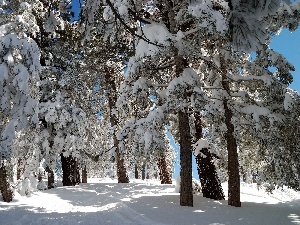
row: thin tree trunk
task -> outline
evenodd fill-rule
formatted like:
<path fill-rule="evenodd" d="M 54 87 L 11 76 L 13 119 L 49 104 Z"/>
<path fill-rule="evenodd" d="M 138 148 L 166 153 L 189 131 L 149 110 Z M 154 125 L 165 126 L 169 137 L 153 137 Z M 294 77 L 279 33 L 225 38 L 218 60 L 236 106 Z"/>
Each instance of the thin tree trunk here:
<path fill-rule="evenodd" d="M 228 173 L 229 177 L 228 184 L 228 204 L 236 207 L 240 207 L 241 206 L 240 197 L 240 185 L 239 166 L 237 149 L 237 145 L 236 140 L 233 133 L 234 131 L 234 127 L 231 121 L 232 117 L 232 112 L 229 108 L 227 104 L 227 103 L 226 99 L 223 103 L 224 103 L 225 115 L 225 123 L 227 127 L 226 137 L 227 141 L 228 161 Z"/>
<path fill-rule="evenodd" d="M 227 129 L 225 136 L 227 140 L 228 162 L 228 173 L 229 177 L 228 184 L 228 205 L 237 207 L 241 207 L 240 196 L 240 184 L 239 165 L 237 147 L 237 141 L 234 135 L 234 126 L 231 121 L 233 116 L 233 111 L 229 108 L 227 99 L 223 99 L 223 104 L 225 112 L 225 122 Z M 222 77 L 222 86 L 230 97 L 230 91 L 229 82 L 223 73 Z M 227 73 L 226 63 L 224 57 L 220 54 L 220 59 L 221 71 L 224 73 Z M 232 0 L 229 0 L 228 3 L 230 10 L 233 10 Z"/>
<path fill-rule="evenodd" d="M 180 187 L 180 206 L 193 206 L 192 176 L 192 160 L 191 139 L 189 122 L 189 118 L 185 107 L 182 108 L 177 111 L 179 126 L 179 134 L 180 138 L 179 142 L 180 146 L 180 174 L 181 178 Z M 169 0 L 165 0 L 161 2 L 163 2 L 165 6 L 161 8 L 163 21 L 166 21 L 165 24 L 168 29 L 172 34 L 177 34 L 179 25 L 176 19 L 177 13 L 174 9 L 175 3 Z M 187 66 L 186 60 L 180 55 L 178 50 L 176 46 L 173 46 L 171 50 L 174 56 L 175 76 L 180 77 Z M 183 99 L 188 101 L 186 90 L 183 90 L 184 94 Z"/>
<path fill-rule="evenodd" d="M 136 163 L 135 166 L 135 179 L 138 179 L 139 178 L 138 173 L 138 167 Z"/>
<path fill-rule="evenodd" d="M 47 165 L 45 171 L 47 172 L 48 176 L 47 175 L 48 179 L 48 189 L 54 188 L 54 184 L 55 182 L 54 177 L 54 173 L 52 169 L 50 169 Z"/>
<path fill-rule="evenodd" d="M 81 180 L 80 177 L 80 173 L 79 169 L 78 162 L 74 157 L 73 160 L 73 175 L 75 178 L 75 184 L 80 184 Z"/>
<path fill-rule="evenodd" d="M 225 198 L 221 183 L 218 177 L 217 173 L 216 168 L 213 162 L 213 156 L 206 147 L 200 151 L 203 153 L 196 156 L 195 155 L 196 158 L 197 168 L 202 190 L 203 196 L 204 197 L 213 199 L 218 200 L 224 200 Z M 196 121 L 195 122 L 195 131 L 196 129 L 195 135 L 197 139 L 203 138 L 202 130 L 202 126 L 201 115 L 197 112 L 195 112 L 194 115 Z"/>
<path fill-rule="evenodd" d="M 184 112 L 180 111 L 178 113 L 179 128 L 180 134 L 180 142 L 179 140 L 180 148 L 180 164 L 181 168 L 180 173 L 181 178 L 180 187 L 180 205 L 183 206 L 193 206 L 193 202 L 192 181 L 192 158 L 191 143 L 191 139 L 189 123 L 188 115 Z"/>
<path fill-rule="evenodd" d="M 150 172 L 150 167 L 148 163 L 146 167 L 147 168 L 146 175 L 146 179 L 150 179 L 150 174 L 149 170 Z"/>
<path fill-rule="evenodd" d="M 13 198 L 13 193 L 10 187 L 7 177 L 6 169 L 4 165 L 1 165 L 0 170 L 0 190 L 2 194 L 3 200 L 5 202 L 11 202 Z"/>
<path fill-rule="evenodd" d="M 165 155 L 161 155 L 159 159 L 158 165 L 159 169 L 160 172 L 159 172 L 161 183 L 162 184 L 172 184 L 172 179 L 170 171 L 168 169 L 167 160 L 166 162 L 166 157 Z"/>
<path fill-rule="evenodd" d="M 232 121 L 233 115 L 232 110 L 229 108 L 227 99 L 224 99 L 223 102 L 224 109 L 225 123 L 227 130 L 225 137 L 227 141 L 228 161 L 228 177 L 229 175 L 228 184 L 228 205 L 237 207 L 241 207 L 240 196 L 240 182 L 239 167 L 237 147 L 237 142 L 234 136 L 234 126 L 231 121 Z M 226 92 L 230 95 L 230 91 L 229 82 L 226 77 L 222 74 L 222 85 Z M 221 55 L 220 59 L 221 63 L 221 70 L 226 73 L 225 61 Z"/>
<path fill-rule="evenodd" d="M 86 167 L 85 165 L 82 169 L 82 183 L 87 183 L 87 172 Z"/>
<path fill-rule="evenodd" d="M 192 178 L 192 147 L 189 121 L 189 117 L 187 113 L 187 109 L 184 107 L 178 111 L 179 133 L 180 141 L 179 139 L 180 151 L 180 167 L 181 165 L 180 174 L 181 178 L 180 187 L 180 206 L 193 206 L 193 201 Z M 174 48 L 174 53 L 176 69 L 175 72 L 177 77 L 181 76 L 183 72 L 186 67 L 186 62 L 184 58 L 178 54 L 178 49 Z M 188 101 L 186 90 L 184 90 L 184 100 Z"/>
<path fill-rule="evenodd" d="M 107 67 L 106 70 L 105 78 L 110 90 L 107 90 L 108 101 L 109 109 L 110 122 L 112 127 L 114 128 L 113 139 L 114 146 L 115 150 L 117 165 L 117 169 L 118 183 L 129 183 L 129 178 L 127 174 L 124 157 L 122 153 L 120 152 L 119 147 L 119 141 L 116 136 L 116 132 L 115 128 L 118 124 L 118 120 L 116 115 L 112 112 L 115 106 L 117 100 L 117 96 L 116 95 L 117 91 L 115 82 L 114 78 Z"/>
<path fill-rule="evenodd" d="M 142 165 L 142 180 L 145 180 L 145 166 L 146 166 L 144 162 Z"/>
<path fill-rule="evenodd" d="M 242 178 L 243 182 L 247 182 L 247 173 L 242 166 L 240 169 L 241 170 Z"/>

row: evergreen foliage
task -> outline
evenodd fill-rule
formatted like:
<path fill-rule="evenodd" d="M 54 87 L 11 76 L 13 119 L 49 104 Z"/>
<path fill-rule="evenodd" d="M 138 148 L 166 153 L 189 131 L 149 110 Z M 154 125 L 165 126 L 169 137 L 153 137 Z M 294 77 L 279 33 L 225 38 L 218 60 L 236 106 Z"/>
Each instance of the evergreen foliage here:
<path fill-rule="evenodd" d="M 252 181 L 252 175 L 256 174 L 255 182 L 271 191 L 275 188 L 284 185 L 296 190 L 300 189 L 300 147 L 298 141 L 300 134 L 300 95 L 287 87 L 293 80 L 291 73 L 295 68 L 283 56 L 268 47 L 272 37 L 284 28 L 294 31 L 298 27 L 300 19 L 300 3 L 275 0 L 196 0 L 192 1 L 86 0 L 82 6 L 78 21 L 74 21 L 72 9 L 69 1 L 56 0 L 52 1 L 33 0 L 23 1 L 0 1 L 0 188 L 4 201 L 11 201 L 13 196 L 12 185 L 22 194 L 28 195 L 37 188 L 37 175 L 41 190 L 44 171 L 48 176 L 48 188 L 54 187 L 54 179 L 62 168 L 63 185 L 75 185 L 79 183 L 82 170 L 82 182 L 87 182 L 87 176 L 117 177 L 119 183 L 127 183 L 131 177 L 146 179 L 160 178 L 162 183 L 171 183 L 176 154 L 167 137 L 171 134 L 180 147 L 180 205 L 193 206 L 192 156 L 193 150 L 196 157 L 204 196 L 216 199 L 225 198 L 219 180 L 227 180 L 229 185 L 228 204 L 237 207 L 241 206 L 239 189 L 241 174 L 245 181 Z"/>

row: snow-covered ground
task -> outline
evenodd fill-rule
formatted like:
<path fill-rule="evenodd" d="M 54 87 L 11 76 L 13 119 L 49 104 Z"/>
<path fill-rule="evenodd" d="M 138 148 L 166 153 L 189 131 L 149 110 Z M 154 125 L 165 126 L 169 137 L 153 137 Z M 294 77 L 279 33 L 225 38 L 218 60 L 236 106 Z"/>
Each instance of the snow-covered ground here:
<path fill-rule="evenodd" d="M 16 196 L 13 202 L 9 203 L 0 202 L 0 225 L 72 225 L 76 224 L 89 225 L 124 225 L 129 224 L 152 225 L 225 225 L 232 224 L 277 225 L 300 224 L 300 193 L 287 189 L 274 191 L 274 195 L 269 195 L 262 190 L 258 190 L 255 185 L 251 185 L 242 183 L 241 189 L 242 207 L 238 208 L 232 207 L 227 205 L 227 201 L 215 201 L 204 198 L 200 195 L 194 195 L 194 207 L 183 207 L 179 206 L 179 194 L 174 193 L 174 185 L 160 185 L 158 181 L 146 181 L 134 180 L 129 184 L 117 184 L 116 181 L 110 180 L 90 179 L 88 184 L 83 184 L 73 187 L 61 187 L 41 192 L 36 192 L 29 197 L 20 196 Z M 226 193 L 227 189 L 225 184 L 223 187 Z"/>

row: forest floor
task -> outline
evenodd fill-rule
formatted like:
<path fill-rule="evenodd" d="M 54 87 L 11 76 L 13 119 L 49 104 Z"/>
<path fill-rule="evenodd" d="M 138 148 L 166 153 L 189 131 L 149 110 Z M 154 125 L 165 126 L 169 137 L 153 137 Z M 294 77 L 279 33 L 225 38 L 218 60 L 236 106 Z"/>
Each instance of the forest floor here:
<path fill-rule="evenodd" d="M 175 181 L 173 185 L 160 185 L 158 181 L 148 180 L 144 181 L 140 180 L 133 180 L 128 184 L 118 184 L 115 180 L 105 179 L 89 179 L 87 184 L 83 184 L 73 187 L 58 187 L 54 189 L 36 192 L 27 197 L 16 194 L 13 202 L 9 203 L 0 202 L 0 225 L 73 225 L 77 224 L 86 225 L 126 225 L 130 224 L 143 225 L 235 225 L 239 224 L 268 225 L 277 225 L 300 224 L 300 193 L 287 189 L 277 189 L 271 195 L 260 189 L 258 190 L 255 184 L 241 184 L 241 193 L 242 207 L 238 208 L 227 205 L 227 201 L 216 201 L 201 197 L 201 193 L 194 196 L 194 207 L 183 207 L 179 205 L 179 194 L 174 192 Z M 226 194 L 227 187 L 225 183 L 223 187 Z"/>

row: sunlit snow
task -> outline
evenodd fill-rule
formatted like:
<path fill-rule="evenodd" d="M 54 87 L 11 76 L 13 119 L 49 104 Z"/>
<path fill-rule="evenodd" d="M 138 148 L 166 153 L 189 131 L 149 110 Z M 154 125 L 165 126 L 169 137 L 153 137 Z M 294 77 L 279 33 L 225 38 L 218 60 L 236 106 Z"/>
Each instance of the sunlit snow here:
<path fill-rule="evenodd" d="M 276 224 L 281 225 L 296 224 L 300 224 L 300 193 L 287 189 L 278 189 L 274 191 L 273 195 L 269 194 L 262 190 L 257 189 L 256 184 L 249 184 L 241 183 L 241 192 L 242 208 L 237 208 L 227 205 L 227 201 L 216 201 L 202 197 L 201 194 L 194 196 L 194 207 L 183 207 L 179 205 L 179 193 L 175 193 L 175 180 L 173 185 L 162 185 L 156 180 L 134 180 L 127 184 L 119 184 L 114 180 L 89 179 L 89 183 L 80 185 L 73 187 L 59 187 L 41 192 L 35 192 L 31 196 L 27 197 L 17 195 L 11 204 L 0 201 L 0 211 L 1 225 L 18 225 L 22 224 L 41 225 L 72 225 L 76 224 L 93 225 L 104 225 L 109 224 L 113 225 L 126 224 L 149 225 L 195 225 L 211 225 L 215 224 L 222 225 L 253 224 L 257 225 Z M 222 185 L 226 194 L 227 191 L 227 184 Z"/>

